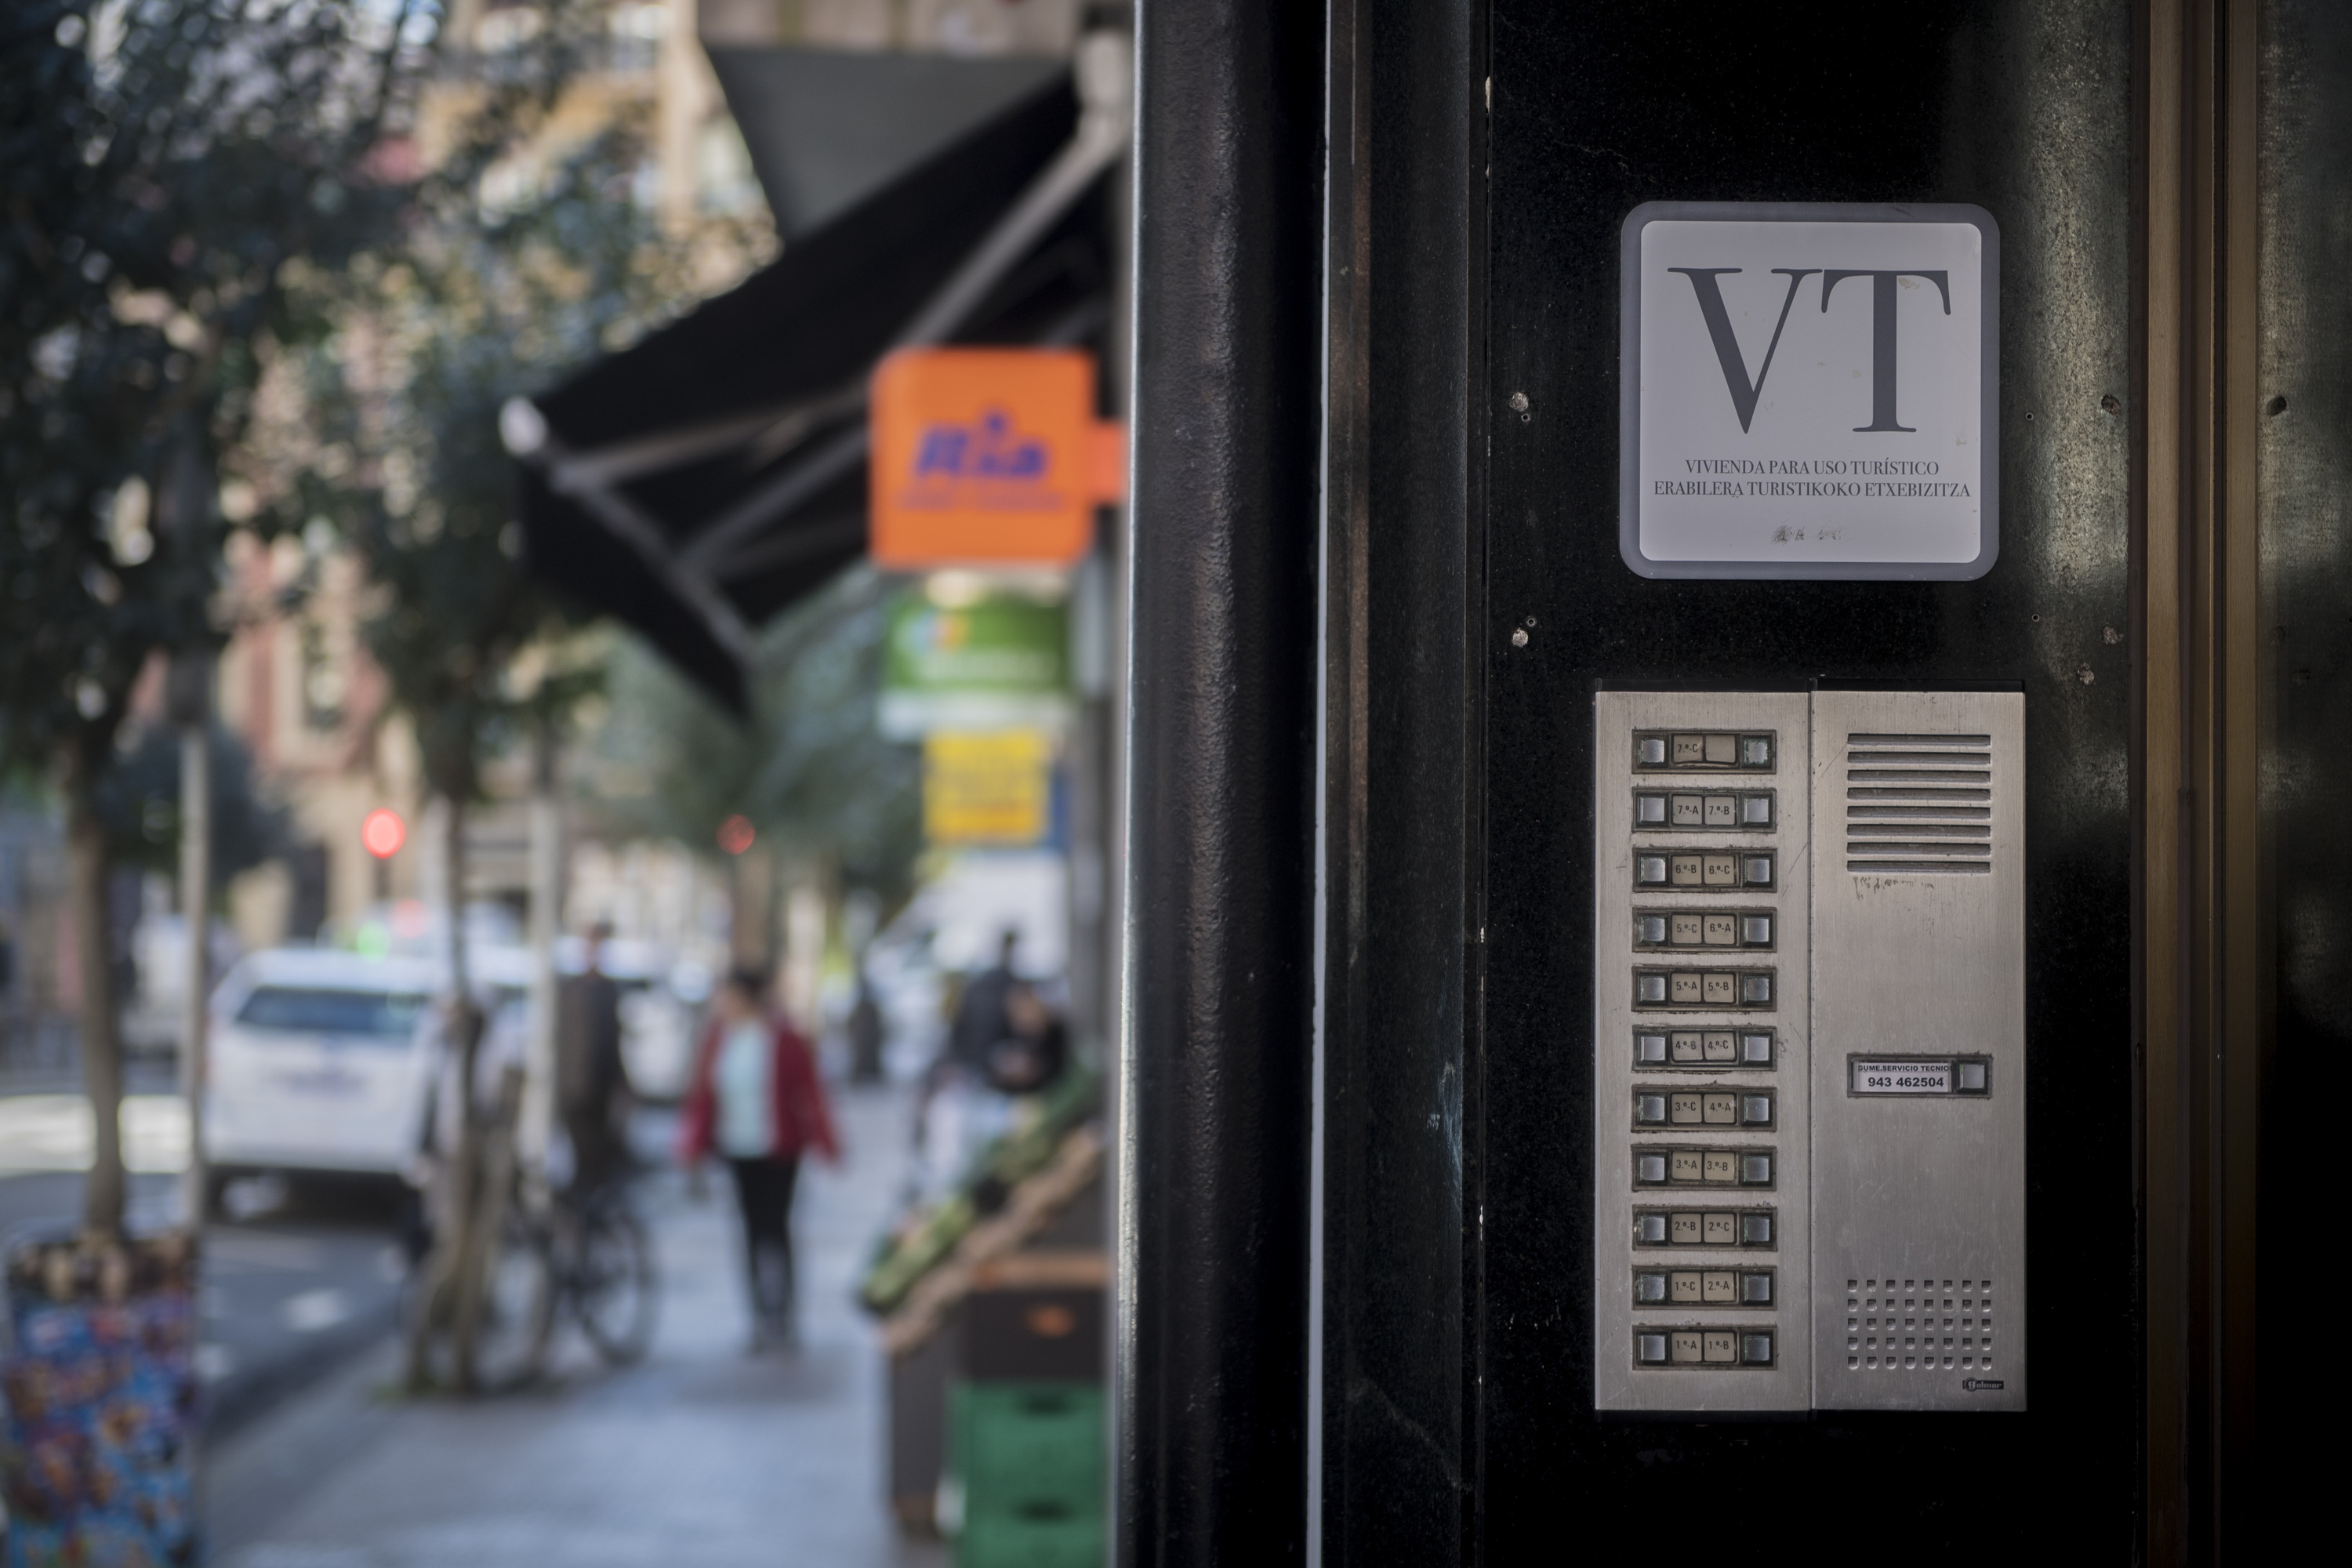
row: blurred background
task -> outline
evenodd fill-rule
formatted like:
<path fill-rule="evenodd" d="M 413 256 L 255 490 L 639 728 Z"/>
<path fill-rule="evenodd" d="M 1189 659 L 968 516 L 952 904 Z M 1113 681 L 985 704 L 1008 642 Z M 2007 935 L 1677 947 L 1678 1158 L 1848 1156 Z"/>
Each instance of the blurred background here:
<path fill-rule="evenodd" d="M 222 1563 L 1100 1562 L 1105 1052 L 1114 1006 L 1124 562 L 1118 552 L 1127 280 L 1128 7 L 1055 0 L 23 0 L 0 19 L 0 1206 L 10 1286 L 1 1461 L 11 1563 L 178 1561 L 199 1536 Z"/>

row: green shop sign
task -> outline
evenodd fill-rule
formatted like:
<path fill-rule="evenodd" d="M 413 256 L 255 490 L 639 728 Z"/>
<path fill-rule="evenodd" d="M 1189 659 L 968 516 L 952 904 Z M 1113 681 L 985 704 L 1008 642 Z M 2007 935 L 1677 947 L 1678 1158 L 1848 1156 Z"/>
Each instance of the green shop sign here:
<path fill-rule="evenodd" d="M 885 734 L 909 740 L 938 730 L 1061 729 L 1069 713 L 1068 619 L 1066 605 L 1008 594 L 991 595 L 973 604 L 942 607 L 917 591 L 903 597 L 893 611 L 886 654 L 879 721 Z"/>

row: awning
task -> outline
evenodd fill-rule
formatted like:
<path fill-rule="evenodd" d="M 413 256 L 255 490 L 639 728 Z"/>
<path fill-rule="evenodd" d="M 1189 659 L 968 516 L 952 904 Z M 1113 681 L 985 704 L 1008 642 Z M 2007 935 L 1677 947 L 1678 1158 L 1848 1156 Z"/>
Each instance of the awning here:
<path fill-rule="evenodd" d="M 508 405 L 501 434 L 522 467 L 520 509 L 528 564 L 540 575 L 639 631 L 715 696 L 741 710 L 759 624 L 822 584 L 866 548 L 866 384 L 875 363 L 891 348 L 921 343 L 1077 343 L 1097 340 L 1108 320 L 1108 234 L 1099 177 L 1126 150 L 1124 102 L 1094 105 L 1083 116 L 1066 75 L 804 238 L 745 283 L 551 392 Z"/>

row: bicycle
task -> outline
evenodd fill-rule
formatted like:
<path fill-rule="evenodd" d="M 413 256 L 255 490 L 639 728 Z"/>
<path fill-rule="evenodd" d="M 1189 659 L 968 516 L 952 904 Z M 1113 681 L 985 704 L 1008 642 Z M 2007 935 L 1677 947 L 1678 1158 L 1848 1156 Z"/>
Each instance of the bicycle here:
<path fill-rule="evenodd" d="M 550 1330 L 556 1315 L 569 1315 L 607 1365 L 621 1366 L 641 1360 L 650 1348 L 656 1316 L 657 1283 L 650 1238 L 628 1199 L 628 1180 L 622 1177 L 581 1195 L 561 1194 L 551 1209 L 545 1234 L 557 1311 L 551 1314 Z"/>
<path fill-rule="evenodd" d="M 507 1184 L 494 1213 L 483 1216 L 494 1239 L 482 1264 L 470 1311 L 471 1378 L 458 1376 L 453 1340 L 437 1338 L 425 1347 L 429 1374 L 437 1384 L 495 1394 L 518 1390 L 542 1376 L 559 1327 L 569 1318 L 608 1367 L 639 1362 L 650 1349 L 656 1317 L 657 1279 L 650 1237 L 630 1202 L 625 1177 L 583 1194 L 559 1191 L 542 1207 L 528 1202 L 517 1172 Z"/>

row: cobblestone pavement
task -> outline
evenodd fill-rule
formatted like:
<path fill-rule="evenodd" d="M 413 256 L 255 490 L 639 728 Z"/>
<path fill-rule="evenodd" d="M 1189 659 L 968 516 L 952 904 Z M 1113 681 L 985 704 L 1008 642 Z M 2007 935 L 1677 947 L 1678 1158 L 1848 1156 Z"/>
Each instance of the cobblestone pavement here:
<path fill-rule="evenodd" d="M 805 1167 L 794 1219 L 802 1262 L 802 1347 L 795 1355 L 749 1354 L 729 1184 L 714 1179 L 699 1199 L 675 1173 L 646 1182 L 640 1197 L 656 1231 L 665 1295 L 654 1352 L 642 1365 L 605 1372 L 577 1342 L 566 1345 L 551 1385 L 532 1394 L 476 1403 L 399 1400 L 389 1394 L 396 1364 L 390 1344 L 214 1449 L 208 1459 L 208 1518 L 219 1568 L 630 1568 L 671 1563 L 706 1568 L 805 1563 L 846 1568 L 937 1568 L 940 1548 L 899 1538 L 883 1499 L 886 1402 L 880 1352 L 850 1292 L 902 1177 L 907 1108 L 903 1090 L 844 1093 L 836 1103 L 850 1156 L 845 1170 Z"/>

